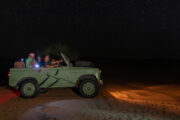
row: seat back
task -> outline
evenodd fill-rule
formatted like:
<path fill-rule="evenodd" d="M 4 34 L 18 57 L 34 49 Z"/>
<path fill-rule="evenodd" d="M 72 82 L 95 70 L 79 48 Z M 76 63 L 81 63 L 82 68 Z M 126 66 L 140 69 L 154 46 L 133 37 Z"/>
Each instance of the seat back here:
<path fill-rule="evenodd" d="M 16 61 L 14 64 L 14 68 L 25 68 L 25 63 L 21 61 Z"/>

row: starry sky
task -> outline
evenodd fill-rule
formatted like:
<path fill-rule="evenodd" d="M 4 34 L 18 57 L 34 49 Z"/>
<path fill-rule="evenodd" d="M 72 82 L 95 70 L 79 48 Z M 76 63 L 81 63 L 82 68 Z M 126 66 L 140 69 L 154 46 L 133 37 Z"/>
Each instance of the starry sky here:
<path fill-rule="evenodd" d="M 61 43 L 69 45 L 73 49 L 79 51 L 82 56 L 103 57 L 129 59 L 180 59 L 180 38 L 179 34 L 180 30 L 180 1 L 176 0 L 98 0 L 27 0 L 23 1 L 5 0 L 0 0 L 0 30 L 1 34 L 0 55 L 6 57 L 24 55 L 31 51 L 38 51 L 43 49 L 52 44 Z"/>

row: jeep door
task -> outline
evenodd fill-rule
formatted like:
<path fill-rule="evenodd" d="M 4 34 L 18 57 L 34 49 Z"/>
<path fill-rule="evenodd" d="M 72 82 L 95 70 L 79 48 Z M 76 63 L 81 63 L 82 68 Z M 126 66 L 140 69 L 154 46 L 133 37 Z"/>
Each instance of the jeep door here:
<path fill-rule="evenodd" d="M 66 87 L 65 82 L 63 82 L 67 80 L 68 71 L 66 70 L 69 68 L 65 67 L 58 67 L 56 68 L 45 68 L 44 73 L 45 74 L 47 75 L 47 78 L 41 82 L 40 87 L 43 88 L 47 88 L 62 87 Z"/>
<path fill-rule="evenodd" d="M 68 77 L 69 67 L 59 67 L 57 68 L 46 68 L 46 72 L 48 77 L 47 80 L 48 78 L 46 85 L 46 87 L 52 88 L 55 87 L 73 87 L 74 85 L 75 84 L 70 81 L 68 81 Z"/>

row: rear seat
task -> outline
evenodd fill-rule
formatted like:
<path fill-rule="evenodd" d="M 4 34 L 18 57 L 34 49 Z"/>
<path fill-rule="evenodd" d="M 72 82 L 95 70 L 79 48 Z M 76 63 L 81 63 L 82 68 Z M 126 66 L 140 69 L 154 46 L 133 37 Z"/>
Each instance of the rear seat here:
<path fill-rule="evenodd" d="M 25 68 L 25 63 L 21 61 L 16 61 L 14 64 L 14 68 Z"/>

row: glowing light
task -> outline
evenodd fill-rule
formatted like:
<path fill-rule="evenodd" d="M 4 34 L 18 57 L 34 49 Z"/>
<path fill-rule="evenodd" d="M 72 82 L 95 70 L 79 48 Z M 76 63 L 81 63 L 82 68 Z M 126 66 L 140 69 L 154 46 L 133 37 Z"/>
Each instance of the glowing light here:
<path fill-rule="evenodd" d="M 16 90 L 12 91 L 6 90 L 8 91 L 5 91 L 1 92 L 0 100 L 0 104 L 3 104 L 7 102 L 12 99 L 17 97 L 21 95 L 20 94 L 19 91 L 14 91 Z"/>
<path fill-rule="evenodd" d="M 39 65 L 37 64 L 36 63 L 35 68 L 39 68 Z"/>
<path fill-rule="evenodd" d="M 10 72 L 8 72 L 8 77 L 10 77 Z"/>
<path fill-rule="evenodd" d="M 22 57 L 21 59 L 22 63 L 24 60 Z"/>
<path fill-rule="evenodd" d="M 111 95 L 117 99 L 126 100 L 129 98 L 124 92 L 109 92 Z"/>

